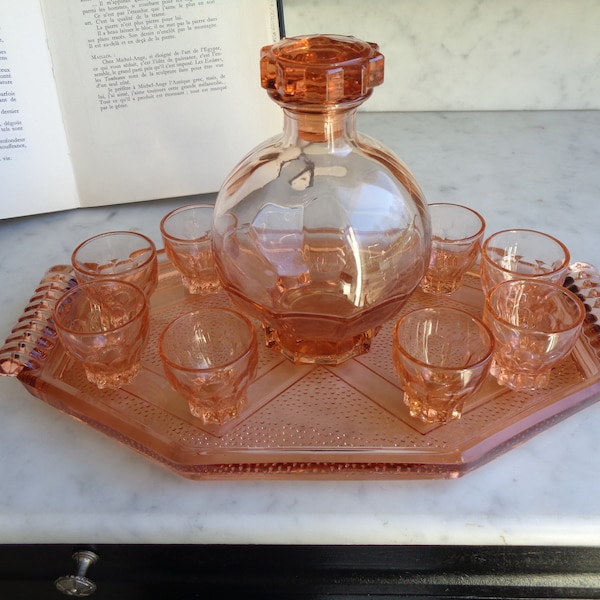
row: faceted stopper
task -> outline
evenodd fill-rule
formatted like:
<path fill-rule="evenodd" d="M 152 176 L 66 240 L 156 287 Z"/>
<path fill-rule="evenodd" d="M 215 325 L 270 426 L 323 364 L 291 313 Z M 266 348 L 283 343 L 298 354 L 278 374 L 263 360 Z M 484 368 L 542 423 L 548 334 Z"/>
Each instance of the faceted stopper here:
<path fill-rule="evenodd" d="M 261 75 L 261 84 L 275 101 L 285 103 L 296 103 L 304 105 L 333 105 L 341 103 L 361 102 L 371 94 L 372 88 L 382 83 L 384 76 L 384 57 L 380 52 L 377 44 L 362 41 L 354 37 L 334 35 L 315 35 L 309 36 L 286 38 L 275 44 L 262 48 L 260 61 Z"/>

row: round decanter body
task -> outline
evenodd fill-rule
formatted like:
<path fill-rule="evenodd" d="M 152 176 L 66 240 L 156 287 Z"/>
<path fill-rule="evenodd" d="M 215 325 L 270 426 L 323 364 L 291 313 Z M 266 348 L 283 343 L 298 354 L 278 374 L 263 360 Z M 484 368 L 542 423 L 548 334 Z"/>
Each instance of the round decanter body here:
<path fill-rule="evenodd" d="M 343 98 L 335 97 L 327 87 L 328 100 L 316 93 L 300 102 L 294 94 L 291 101 L 276 93 L 284 113 L 284 130 L 282 135 L 263 144 L 243 159 L 224 182 L 215 205 L 213 235 L 215 261 L 222 284 L 239 308 L 262 322 L 268 343 L 294 362 L 336 364 L 367 351 L 383 323 L 395 316 L 420 282 L 429 259 L 431 236 L 427 203 L 411 172 L 388 150 L 369 137 L 356 133 L 356 108 L 371 92 L 361 84 L 350 90 L 338 85 Z M 350 39 L 350 44 L 363 44 L 380 57 L 375 46 Z M 333 38 L 334 44 L 345 43 L 346 38 Z M 377 57 L 377 68 L 381 71 L 381 61 Z"/>

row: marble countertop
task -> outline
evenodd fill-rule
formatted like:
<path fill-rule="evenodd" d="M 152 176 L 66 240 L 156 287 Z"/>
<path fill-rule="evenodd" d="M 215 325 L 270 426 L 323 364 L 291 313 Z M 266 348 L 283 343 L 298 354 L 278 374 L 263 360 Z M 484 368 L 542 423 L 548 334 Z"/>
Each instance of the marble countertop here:
<path fill-rule="evenodd" d="M 16 379 L 3 377 L 0 386 L 0 543 L 176 543 L 479 544 L 600 545 L 600 402 L 580 412 L 458 480 L 316 482 L 300 481 L 188 481 L 32 397 Z M 581 112 L 421 113 L 368 113 L 359 115 L 359 128 L 391 147 L 408 165 L 422 185 L 429 201 L 459 202 L 475 208 L 486 217 L 488 233 L 506 227 L 530 227 L 554 234 L 569 246 L 573 260 L 600 263 L 600 142 L 600 111 Z M 93 234 L 117 228 L 143 231 L 161 245 L 158 227 L 161 216 L 189 198 L 103 208 L 89 208 L 0 222 L 0 339 L 6 337 L 48 266 L 67 263 L 75 243 Z"/>

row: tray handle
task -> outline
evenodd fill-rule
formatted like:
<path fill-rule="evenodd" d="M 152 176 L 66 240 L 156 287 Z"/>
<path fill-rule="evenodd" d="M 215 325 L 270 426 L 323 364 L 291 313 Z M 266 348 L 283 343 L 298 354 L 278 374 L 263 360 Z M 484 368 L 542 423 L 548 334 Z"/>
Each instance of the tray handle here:
<path fill-rule="evenodd" d="M 0 349 L 0 376 L 18 376 L 24 369 L 37 370 L 42 366 L 46 358 L 57 342 L 56 332 L 53 326 L 52 319 L 53 308 L 58 300 L 65 292 L 76 284 L 71 265 L 58 265 L 50 268 L 43 277 L 20 317 Z"/>
<path fill-rule="evenodd" d="M 586 311 L 586 316 L 583 327 L 584 332 L 588 340 L 600 357 L 600 273 L 596 267 L 588 263 L 580 262 L 574 262 L 569 267 L 568 274 L 564 284 L 565 287 L 576 294 L 584 304 Z"/>

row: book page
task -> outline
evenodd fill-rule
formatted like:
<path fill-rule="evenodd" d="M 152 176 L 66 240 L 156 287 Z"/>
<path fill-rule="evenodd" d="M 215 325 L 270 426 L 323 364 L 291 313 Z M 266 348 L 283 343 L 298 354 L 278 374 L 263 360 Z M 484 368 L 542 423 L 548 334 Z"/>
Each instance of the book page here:
<path fill-rule="evenodd" d="M 41 0 L 64 118 L 82 205 L 87 206 L 120 203 L 217 191 L 228 173 L 243 156 L 257 144 L 281 130 L 280 110 L 260 86 L 259 54 L 261 47 L 279 39 L 277 6 L 275 0 Z"/>
<path fill-rule="evenodd" d="M 39 0 L 0 0 L 0 219 L 72 208 L 78 205 L 77 193 L 54 82 Z"/>

